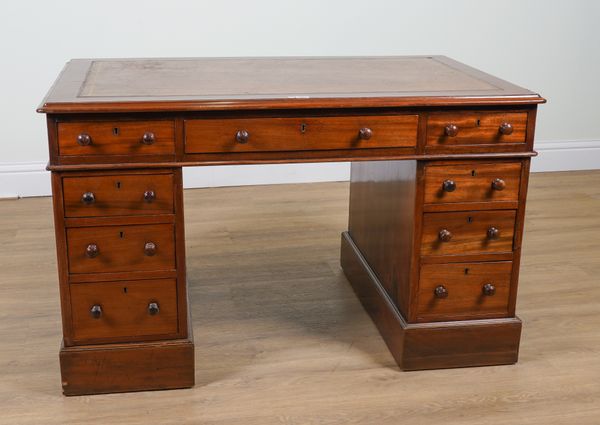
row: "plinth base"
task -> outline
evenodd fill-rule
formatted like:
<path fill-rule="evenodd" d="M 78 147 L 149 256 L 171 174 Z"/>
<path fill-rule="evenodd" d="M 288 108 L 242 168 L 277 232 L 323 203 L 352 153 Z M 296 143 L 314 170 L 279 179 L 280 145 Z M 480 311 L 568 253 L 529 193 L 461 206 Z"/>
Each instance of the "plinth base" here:
<path fill-rule="evenodd" d="M 345 274 L 365 309 L 370 315 L 400 368 L 404 370 L 416 370 L 446 368 L 512 364 L 517 362 L 522 323 L 517 317 L 496 319 L 408 324 L 396 307 L 353 241 L 348 232 L 342 233 L 341 264 Z"/>

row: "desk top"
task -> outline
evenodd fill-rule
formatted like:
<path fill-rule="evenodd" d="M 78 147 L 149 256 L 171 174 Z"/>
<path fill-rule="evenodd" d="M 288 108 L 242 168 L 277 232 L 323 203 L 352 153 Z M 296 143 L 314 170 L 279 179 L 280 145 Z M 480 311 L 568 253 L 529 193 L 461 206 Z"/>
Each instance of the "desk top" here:
<path fill-rule="evenodd" d="M 130 59 L 76 59 L 68 62 L 37 112 L 50 113 L 191 111 L 247 109 L 318 108 L 394 107 L 453 105 L 517 104 L 543 103 L 544 99 L 537 94 L 443 56 L 391 56 L 387 57 L 329 57 L 230 58 Z"/>

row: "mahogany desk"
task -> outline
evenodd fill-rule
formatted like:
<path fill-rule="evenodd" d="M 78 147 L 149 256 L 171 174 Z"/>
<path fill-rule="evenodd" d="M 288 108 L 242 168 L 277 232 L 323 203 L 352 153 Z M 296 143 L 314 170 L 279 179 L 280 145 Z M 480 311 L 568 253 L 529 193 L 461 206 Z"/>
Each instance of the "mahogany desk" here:
<path fill-rule="evenodd" d="M 537 104 L 545 102 L 540 96 L 444 57 L 407 57 L 70 60 L 38 110 L 47 116 L 63 331 L 60 362 L 65 395 L 189 387 L 194 384 L 194 351 L 187 299 L 182 180 L 182 166 L 340 161 L 352 161 L 348 231 L 341 235 L 341 266 L 360 300 L 370 314 L 400 367 L 405 370 L 509 364 L 517 361 L 521 327 L 515 309 L 529 165 L 532 155 Z"/>

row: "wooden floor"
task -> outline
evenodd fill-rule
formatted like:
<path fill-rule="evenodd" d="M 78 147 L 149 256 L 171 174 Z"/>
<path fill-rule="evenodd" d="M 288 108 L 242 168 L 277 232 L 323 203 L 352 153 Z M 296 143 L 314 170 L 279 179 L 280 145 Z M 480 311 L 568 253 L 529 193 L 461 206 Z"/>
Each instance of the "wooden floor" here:
<path fill-rule="evenodd" d="M 523 256 L 518 313 L 525 322 L 519 364 L 508 366 L 415 372 L 400 372 L 371 321 L 358 303 L 339 267 L 340 232 L 346 228 L 348 183 L 333 183 L 191 190 L 185 192 L 188 271 L 196 349 L 196 385 L 194 389 L 66 398 L 61 395 L 58 360 L 60 322 L 50 198 L 0 201 L 0 424 L 261 424 L 435 424 L 454 425 L 600 424 L 600 172 L 533 174 L 531 181 Z"/>

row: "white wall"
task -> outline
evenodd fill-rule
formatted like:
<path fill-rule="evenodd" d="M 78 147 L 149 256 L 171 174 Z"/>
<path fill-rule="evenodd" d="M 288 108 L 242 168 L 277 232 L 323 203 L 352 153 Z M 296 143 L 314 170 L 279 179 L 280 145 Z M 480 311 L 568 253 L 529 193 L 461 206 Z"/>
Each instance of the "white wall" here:
<path fill-rule="evenodd" d="M 230 0 L 97 1 L 63 0 L 44 1 L 5 0 L 0 8 L 1 86 L 0 196 L 49 194 L 47 175 L 41 171 L 47 159 L 45 120 L 33 111 L 67 60 L 80 57 L 271 56 L 316 55 L 374 55 L 443 54 L 540 93 L 550 102 L 540 107 L 536 145 L 543 155 L 535 161 L 534 169 L 600 168 L 600 30 L 600 2 L 593 0 L 504 0 L 500 2 L 459 0 L 384 1 L 326 0 L 283 1 L 279 0 L 234 1 Z M 325 165 L 272 166 L 228 168 L 226 173 L 221 168 L 189 170 L 187 185 L 211 185 L 333 179 L 348 178 L 348 164 Z"/>

